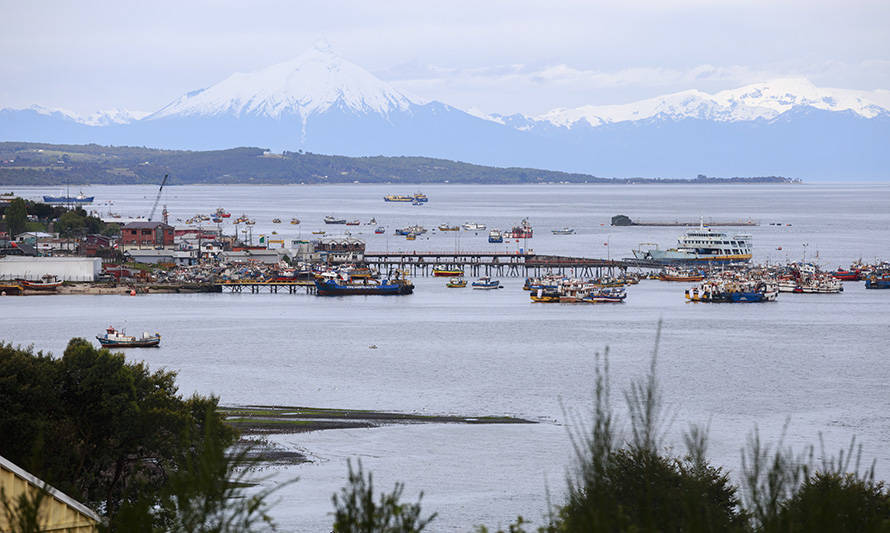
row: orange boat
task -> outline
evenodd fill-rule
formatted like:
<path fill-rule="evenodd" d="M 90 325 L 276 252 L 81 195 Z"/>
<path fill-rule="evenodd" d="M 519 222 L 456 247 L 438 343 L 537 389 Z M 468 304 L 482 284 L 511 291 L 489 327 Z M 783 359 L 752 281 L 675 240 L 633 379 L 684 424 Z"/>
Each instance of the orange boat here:
<path fill-rule="evenodd" d="M 688 273 L 682 272 L 671 273 L 669 272 L 662 272 L 657 278 L 663 281 L 686 282 L 702 281 L 705 277 L 699 273 L 689 272 Z"/>

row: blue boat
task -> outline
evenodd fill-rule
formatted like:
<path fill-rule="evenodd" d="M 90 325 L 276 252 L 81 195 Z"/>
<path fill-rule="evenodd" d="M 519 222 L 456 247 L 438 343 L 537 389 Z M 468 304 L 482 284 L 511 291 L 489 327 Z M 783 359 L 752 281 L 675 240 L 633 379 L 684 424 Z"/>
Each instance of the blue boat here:
<path fill-rule="evenodd" d="M 393 279 L 378 280 L 368 279 L 343 279 L 333 274 L 320 279 L 316 277 L 315 283 L 317 296 L 365 295 L 405 295 L 413 293 L 414 285 L 407 280 L 396 275 Z"/>
<path fill-rule="evenodd" d="M 489 232 L 488 243 L 503 243 L 503 235 L 498 229 L 494 229 Z"/>
<path fill-rule="evenodd" d="M 476 281 L 471 284 L 473 289 L 480 290 L 489 290 L 503 288 L 498 280 L 493 280 L 489 277 L 485 276 L 486 277 L 481 277 Z"/>
<path fill-rule="evenodd" d="M 94 199 L 94 196 L 87 197 L 81 193 L 79 195 L 74 197 L 68 196 L 43 196 L 43 202 L 49 204 L 56 204 L 65 205 L 70 204 L 87 205 L 92 203 Z"/>
<path fill-rule="evenodd" d="M 890 289 L 890 273 L 885 273 L 880 275 L 873 275 L 866 278 L 865 287 L 867 289 Z"/>

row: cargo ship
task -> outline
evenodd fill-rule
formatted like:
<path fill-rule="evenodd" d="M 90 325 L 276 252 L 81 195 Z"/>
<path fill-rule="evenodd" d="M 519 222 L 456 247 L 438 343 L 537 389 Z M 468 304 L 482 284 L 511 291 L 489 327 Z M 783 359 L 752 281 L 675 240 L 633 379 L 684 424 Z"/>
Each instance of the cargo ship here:
<path fill-rule="evenodd" d="M 51 196 L 43 195 L 43 202 L 52 205 L 66 205 L 70 204 L 83 205 L 88 205 L 92 203 L 94 199 L 94 195 L 88 197 L 81 193 L 73 197 L 69 195 L 63 196 Z"/>
<path fill-rule="evenodd" d="M 751 235 L 745 234 L 737 234 L 732 236 L 701 226 L 697 229 L 689 231 L 679 238 L 677 247 L 666 250 L 659 250 L 656 244 L 654 249 L 641 249 L 646 245 L 652 245 L 652 243 L 642 243 L 639 249 L 632 250 L 636 259 L 665 263 L 724 263 L 749 262 L 751 258 Z"/>
<path fill-rule="evenodd" d="M 410 203 L 417 202 L 423 203 L 424 202 L 428 202 L 428 197 L 422 193 L 418 192 L 413 195 L 388 195 L 384 196 L 384 202 L 408 202 Z"/>
<path fill-rule="evenodd" d="M 371 279 L 355 279 L 335 273 L 326 273 L 315 279 L 316 294 L 320 296 L 363 295 L 407 295 L 413 293 L 414 285 L 403 276 L 396 275 L 390 279 L 379 280 Z"/>

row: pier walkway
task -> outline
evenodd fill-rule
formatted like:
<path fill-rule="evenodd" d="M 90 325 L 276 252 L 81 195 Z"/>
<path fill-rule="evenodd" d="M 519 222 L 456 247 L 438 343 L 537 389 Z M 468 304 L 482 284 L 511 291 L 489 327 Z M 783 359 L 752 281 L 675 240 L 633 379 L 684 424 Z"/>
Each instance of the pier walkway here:
<path fill-rule="evenodd" d="M 223 288 L 228 288 L 229 292 L 236 293 L 241 293 L 247 291 L 254 294 L 262 292 L 278 293 L 279 290 L 286 291 L 291 294 L 302 292 L 309 294 L 315 293 L 316 289 L 314 282 L 309 280 L 289 281 L 262 281 L 240 280 L 224 281 L 218 284 Z"/>
<path fill-rule="evenodd" d="M 633 260 L 614 260 L 590 258 L 508 252 L 364 252 L 364 262 L 383 272 L 391 268 L 408 270 L 415 276 L 432 275 L 432 269 L 439 264 L 449 268 L 461 268 L 466 276 L 474 276 L 489 275 L 523 277 L 537 277 L 548 273 L 559 274 L 570 274 L 577 277 L 600 277 L 604 275 L 615 275 L 625 272 L 628 267 L 661 269 L 661 265 L 652 262 Z"/>

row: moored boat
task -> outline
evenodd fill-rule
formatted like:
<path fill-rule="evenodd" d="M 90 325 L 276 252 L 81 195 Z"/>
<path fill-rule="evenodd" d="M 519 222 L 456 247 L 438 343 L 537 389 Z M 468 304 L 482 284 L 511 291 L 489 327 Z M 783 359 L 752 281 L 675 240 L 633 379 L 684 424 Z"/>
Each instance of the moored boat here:
<path fill-rule="evenodd" d="M 29 290 L 44 291 L 50 292 L 55 291 L 64 283 L 56 279 L 55 276 L 45 275 L 41 281 L 19 280 L 19 284 L 25 289 Z"/>
<path fill-rule="evenodd" d="M 481 231 L 486 229 L 486 225 L 478 223 L 464 223 L 462 226 L 464 230 L 471 231 Z"/>
<path fill-rule="evenodd" d="M 565 227 L 561 229 L 555 229 L 551 230 L 553 235 L 571 235 L 575 233 L 575 231 L 573 228 Z"/>
<path fill-rule="evenodd" d="M 867 289 L 890 289 L 890 272 L 882 272 L 880 273 L 875 273 L 866 278 L 865 287 Z"/>
<path fill-rule="evenodd" d="M 297 225 L 298 225 L 302 222 L 297 218 L 295 217 L 290 220 L 290 224 Z"/>
<path fill-rule="evenodd" d="M 723 232 L 717 232 L 705 227 L 701 224 L 699 228 L 688 231 L 678 239 L 678 247 L 665 250 L 659 250 L 656 244 L 654 249 L 643 250 L 642 246 L 653 243 L 642 243 L 639 249 L 632 250 L 636 259 L 665 263 L 726 263 L 749 262 L 752 256 L 751 251 L 752 236 L 745 234 L 729 235 Z"/>
<path fill-rule="evenodd" d="M 87 197 L 81 191 L 81 193 L 73 197 L 69 195 L 63 196 L 43 196 L 43 203 L 54 205 L 69 205 L 67 204 L 86 205 L 90 204 L 94 201 L 94 196 Z"/>
<path fill-rule="evenodd" d="M 490 243 L 503 243 L 503 234 L 497 229 L 493 229 L 489 232 L 488 241 Z"/>
<path fill-rule="evenodd" d="M 518 226 L 513 227 L 510 231 L 504 235 L 509 238 L 520 239 L 525 239 L 533 237 L 533 229 L 531 225 L 527 219 L 523 219 Z"/>
<path fill-rule="evenodd" d="M 320 296 L 365 295 L 407 295 L 413 293 L 414 285 L 404 277 L 396 273 L 392 278 L 380 280 L 370 279 L 354 279 L 335 273 L 327 273 L 315 279 L 316 294 Z"/>
<path fill-rule="evenodd" d="M 432 271 L 434 277 L 458 277 L 464 275 L 463 269 L 455 267 L 450 267 L 443 265 L 435 265 Z"/>
<path fill-rule="evenodd" d="M 346 220 L 345 219 L 337 218 L 334 217 L 329 215 L 323 218 L 325 224 L 346 224 Z"/>
<path fill-rule="evenodd" d="M 437 227 L 439 231 L 458 231 L 460 230 L 460 226 L 450 226 L 447 224 L 441 224 Z"/>
<path fill-rule="evenodd" d="M 385 233 L 385 228 L 381 226 L 382 227 L 377 227 L 375 230 L 375 234 L 381 234 Z"/>
<path fill-rule="evenodd" d="M 22 294 L 24 289 L 22 285 L 18 283 L 6 282 L 0 282 L 0 295 L 18 295 Z"/>
<path fill-rule="evenodd" d="M 463 288 L 467 286 L 467 281 L 462 278 L 452 278 L 446 285 L 446 287 L 451 288 Z"/>
<path fill-rule="evenodd" d="M 113 326 L 109 326 L 106 331 L 106 335 L 96 336 L 97 339 L 103 347 L 125 348 L 130 347 L 154 347 L 158 346 L 161 338 L 160 334 L 156 333 L 152 335 L 145 331 L 141 337 L 127 335 L 121 331 L 117 331 Z"/>
<path fill-rule="evenodd" d="M 478 290 L 489 290 L 503 288 L 503 287 L 498 280 L 493 280 L 487 276 L 482 276 L 472 283 L 472 288 Z"/>

